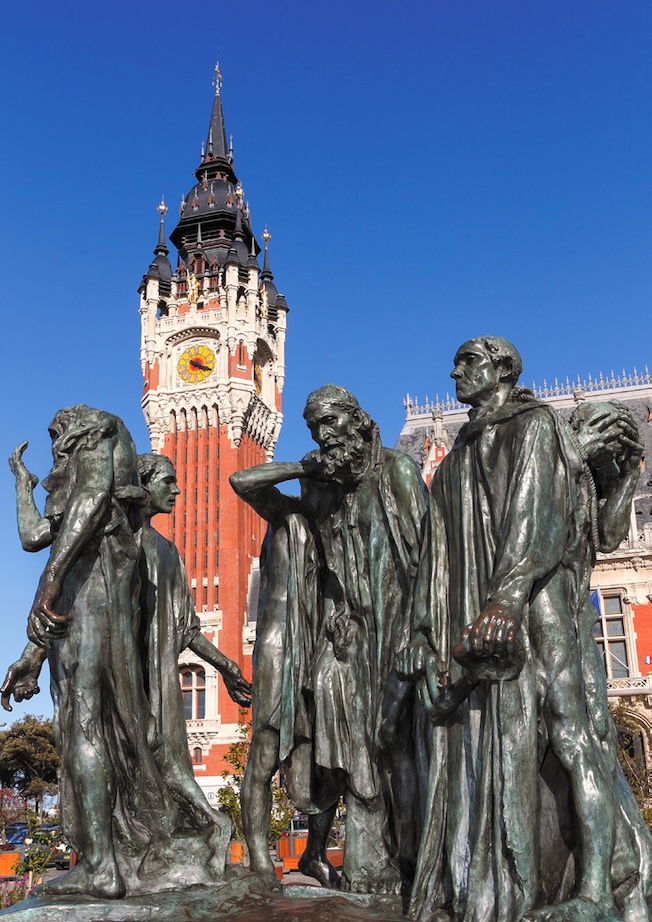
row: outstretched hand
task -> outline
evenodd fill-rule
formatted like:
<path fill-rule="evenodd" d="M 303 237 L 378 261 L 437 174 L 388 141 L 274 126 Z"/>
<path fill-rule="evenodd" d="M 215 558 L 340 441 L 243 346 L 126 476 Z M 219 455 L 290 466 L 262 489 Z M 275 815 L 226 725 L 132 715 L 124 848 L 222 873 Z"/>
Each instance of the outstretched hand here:
<path fill-rule="evenodd" d="M 40 692 L 38 681 L 41 665 L 32 658 L 23 654 L 19 659 L 9 667 L 3 683 L 0 689 L 0 702 L 5 710 L 13 711 L 10 701 L 12 694 L 16 702 L 30 699 Z"/>
<path fill-rule="evenodd" d="M 9 466 L 17 480 L 23 480 L 33 488 L 38 484 L 39 478 L 35 475 L 29 472 L 24 463 L 22 457 L 29 444 L 28 441 L 22 441 L 14 450 L 8 460 Z"/>
<path fill-rule="evenodd" d="M 229 669 L 222 672 L 222 677 L 229 696 L 238 704 L 242 707 L 247 708 L 251 706 L 251 697 L 252 689 L 251 685 L 243 676 L 237 664 L 233 663 Z"/>

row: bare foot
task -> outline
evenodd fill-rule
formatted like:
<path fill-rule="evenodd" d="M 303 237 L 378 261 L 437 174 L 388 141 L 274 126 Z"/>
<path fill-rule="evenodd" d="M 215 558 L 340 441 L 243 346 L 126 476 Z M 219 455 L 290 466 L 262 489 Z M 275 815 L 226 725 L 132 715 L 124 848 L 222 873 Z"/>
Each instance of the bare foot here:
<path fill-rule="evenodd" d="M 561 904 L 536 910 L 528 913 L 522 917 L 522 922 L 622 922 L 622 918 L 618 913 L 613 902 L 602 906 L 583 898 L 576 898 Z"/>
<path fill-rule="evenodd" d="M 262 880 L 269 889 L 276 891 L 282 890 L 282 885 L 276 875 L 276 868 L 270 856 L 268 847 L 258 853 L 255 849 L 249 848 L 249 870 Z"/>
<path fill-rule="evenodd" d="M 282 882 L 277 879 L 276 872 L 276 868 L 271 874 L 267 873 L 263 874 L 258 874 L 259 879 L 261 879 L 268 890 L 276 892 L 281 892 L 283 888 Z"/>
<path fill-rule="evenodd" d="M 334 867 L 328 860 L 308 855 L 304 852 L 299 859 L 298 866 L 299 871 L 306 876 L 310 876 L 317 880 L 324 887 L 332 889 L 341 889 L 341 879 Z"/>
<path fill-rule="evenodd" d="M 257 875 L 266 877 L 275 874 L 275 870 L 274 865 L 269 853 L 269 849 L 258 850 L 249 846 L 249 866 L 251 871 Z"/>
<path fill-rule="evenodd" d="M 92 872 L 82 864 L 78 864 L 76 867 L 63 876 L 40 886 L 37 892 L 45 894 L 80 894 L 105 899 L 120 899 L 126 895 L 126 886 L 115 864 L 105 865 L 98 871 Z"/>

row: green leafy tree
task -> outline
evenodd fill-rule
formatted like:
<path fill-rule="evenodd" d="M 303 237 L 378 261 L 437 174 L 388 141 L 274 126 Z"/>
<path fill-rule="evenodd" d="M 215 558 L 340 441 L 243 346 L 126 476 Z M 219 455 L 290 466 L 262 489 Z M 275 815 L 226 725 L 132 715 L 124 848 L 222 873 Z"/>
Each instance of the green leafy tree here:
<path fill-rule="evenodd" d="M 42 815 L 44 797 L 56 793 L 58 784 L 59 757 L 56 753 L 52 720 L 27 715 L 8 729 L 0 733 L 0 785 L 13 788 L 25 798 L 33 802 L 35 811 L 41 819 Z"/>
<path fill-rule="evenodd" d="M 244 836 L 240 800 L 240 792 L 250 746 L 251 724 L 241 723 L 238 727 L 242 738 L 230 745 L 224 758 L 231 767 L 220 774 L 226 783 L 216 794 L 221 809 L 233 822 L 233 841 L 244 842 Z M 270 829 L 270 838 L 275 839 L 290 828 L 291 820 L 295 810 L 287 795 L 275 779 L 272 784 L 272 809 Z"/>

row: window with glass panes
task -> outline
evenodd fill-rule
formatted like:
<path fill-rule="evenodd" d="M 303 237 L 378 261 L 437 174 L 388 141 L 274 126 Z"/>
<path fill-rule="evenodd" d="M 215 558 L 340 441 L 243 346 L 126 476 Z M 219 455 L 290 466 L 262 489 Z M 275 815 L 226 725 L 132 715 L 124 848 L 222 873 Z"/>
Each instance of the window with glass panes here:
<path fill-rule="evenodd" d="M 184 710 L 184 719 L 188 720 L 205 718 L 205 673 L 203 669 L 185 667 L 181 670 L 180 677 Z"/>
<path fill-rule="evenodd" d="M 626 638 L 625 614 L 621 595 L 602 596 L 600 616 L 593 629 L 594 636 L 602 654 L 604 663 L 608 678 L 628 678 L 630 674 L 630 669 Z"/>

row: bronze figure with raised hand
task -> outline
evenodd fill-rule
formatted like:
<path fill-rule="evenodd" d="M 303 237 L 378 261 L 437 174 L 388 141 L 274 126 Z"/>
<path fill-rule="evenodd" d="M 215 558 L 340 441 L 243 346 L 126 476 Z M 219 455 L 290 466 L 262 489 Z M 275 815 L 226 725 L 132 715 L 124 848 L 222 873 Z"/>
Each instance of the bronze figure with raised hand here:
<path fill-rule="evenodd" d="M 61 824 L 79 858 L 76 868 L 46 888 L 60 893 L 113 898 L 222 881 L 231 826 L 228 819 L 210 808 L 197 785 L 179 737 L 167 741 L 164 726 L 178 727 L 177 707 L 179 692 L 176 663 L 169 667 L 180 636 L 197 644 L 180 577 L 170 565 L 158 599 L 149 577 L 158 562 L 142 556 L 141 534 L 146 531 L 151 555 L 158 552 L 154 529 L 149 534 L 149 518 L 173 501 L 173 479 L 166 465 L 161 483 L 154 482 L 151 495 L 141 487 L 134 444 L 121 421 L 111 414 L 81 405 L 58 411 L 50 427 L 54 464 L 43 485 L 47 493 L 44 517 L 38 513 L 32 492 L 36 481 L 21 462 L 25 444 L 16 449 L 10 463 L 16 477 L 19 529 L 23 546 L 30 550 L 52 547 L 29 618 L 29 644 L 18 662 L 9 668 L 2 690 L 2 703 L 7 708 L 12 694 L 18 700 L 38 692 L 38 669 L 48 655 L 55 713 L 55 731 L 61 762 Z M 230 674 L 231 689 L 244 704 L 249 687 L 225 658 L 215 665 Z M 159 692 L 155 720 L 149 695 L 155 686 Z M 142 599 L 151 605 L 139 631 Z M 140 580 L 143 559 L 148 578 Z"/>
<path fill-rule="evenodd" d="M 290 783 L 290 797 L 311 813 L 309 841 L 299 867 L 328 886 L 336 882 L 326 857 L 326 842 L 339 796 L 344 794 L 347 807 L 343 886 L 359 892 L 397 892 L 403 876 L 411 875 L 415 854 L 415 772 L 412 754 L 412 690 L 409 683 L 399 681 L 393 670 L 394 653 L 409 637 L 409 610 L 427 509 L 425 486 L 412 460 L 382 446 L 377 426 L 349 391 L 331 384 L 309 394 L 303 416 L 319 449 L 296 463 L 271 462 L 232 475 L 231 482 L 237 493 L 271 524 L 254 666 L 253 739 L 242 795 L 246 832 L 254 869 L 268 873 L 267 834 L 269 827 L 269 782 L 279 760 Z M 301 481 L 302 497 L 284 496 L 275 485 L 297 478 Z"/>
<path fill-rule="evenodd" d="M 141 613 L 149 625 L 150 638 L 147 647 L 149 652 L 164 646 L 165 662 L 151 662 L 146 666 L 149 687 L 169 690 L 163 706 L 158 695 L 151 703 L 158 716 L 159 728 L 170 741 L 177 740 L 179 752 L 187 755 L 185 724 L 179 705 L 181 697 L 177 671 L 178 655 L 187 647 L 220 672 L 230 697 L 244 709 L 251 705 L 251 686 L 236 663 L 228 658 L 202 635 L 188 584 L 184 565 L 174 544 L 163 537 L 150 523 L 155 514 L 170 514 L 179 491 L 173 463 L 164 455 L 144 454 L 137 457 L 140 480 L 149 495 L 140 510 L 142 525 L 142 547 L 148 578 L 143 588 Z M 29 443 L 23 442 L 14 451 L 9 461 L 10 467 L 16 478 L 17 508 L 21 540 L 25 550 L 40 550 L 42 537 L 47 532 L 47 519 L 40 516 L 33 499 L 33 490 L 39 479 L 27 470 L 21 458 Z M 10 667 L 2 689 L 2 705 L 11 711 L 10 696 L 19 702 L 39 693 L 38 677 L 47 653 L 43 647 L 30 642 L 17 662 Z M 46 632 L 65 633 L 65 622 L 58 624 L 49 615 Z M 166 634 L 164 641 L 160 636 L 164 630 Z"/>

